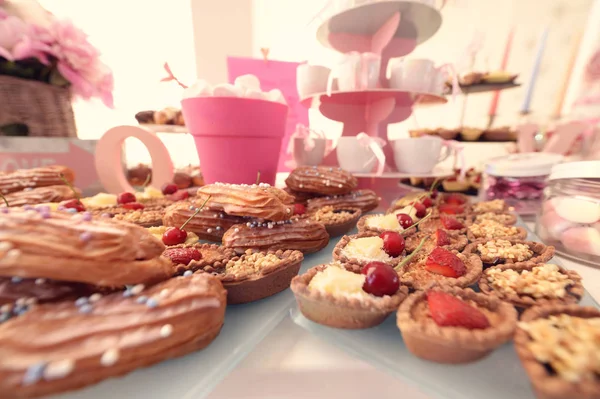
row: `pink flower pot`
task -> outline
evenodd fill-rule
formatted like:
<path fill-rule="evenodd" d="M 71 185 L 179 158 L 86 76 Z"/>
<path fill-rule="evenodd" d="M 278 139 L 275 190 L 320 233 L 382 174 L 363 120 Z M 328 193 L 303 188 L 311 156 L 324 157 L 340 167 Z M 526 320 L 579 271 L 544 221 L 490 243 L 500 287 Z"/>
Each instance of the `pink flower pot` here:
<path fill-rule="evenodd" d="M 201 97 L 199 98 L 189 98 L 182 100 L 182 109 L 186 125 L 195 140 L 205 183 L 224 182 L 238 184 L 253 184 L 256 180 L 257 174 L 260 170 L 260 182 L 274 184 L 278 165 L 282 140 L 285 134 L 288 105 L 264 100 L 232 97 Z"/>

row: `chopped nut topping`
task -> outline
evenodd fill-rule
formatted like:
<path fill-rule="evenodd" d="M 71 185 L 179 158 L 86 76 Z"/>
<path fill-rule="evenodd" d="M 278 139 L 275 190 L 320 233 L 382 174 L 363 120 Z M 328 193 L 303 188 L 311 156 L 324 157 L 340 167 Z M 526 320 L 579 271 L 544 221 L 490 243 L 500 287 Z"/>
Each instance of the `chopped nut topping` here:
<path fill-rule="evenodd" d="M 476 215 L 475 218 L 475 223 L 479 223 L 485 220 L 491 220 L 504 224 L 508 222 L 508 221 L 512 219 L 512 216 L 508 214 L 500 213 L 487 212 L 485 213 Z"/>
<path fill-rule="evenodd" d="M 521 262 L 529 259 L 533 256 L 533 252 L 528 245 L 519 243 L 513 244 L 509 241 L 501 239 L 498 239 L 489 241 L 484 244 L 478 244 L 477 249 L 483 262 L 493 263 L 498 259 L 510 259 L 516 262 Z"/>
<path fill-rule="evenodd" d="M 227 274 L 239 275 L 243 275 L 259 273 L 264 267 L 271 266 L 281 262 L 281 260 L 276 254 L 256 252 L 252 254 L 247 254 L 239 258 L 235 258 L 229 261 L 226 265 L 225 270 Z"/>
<path fill-rule="evenodd" d="M 478 238 L 494 239 L 495 238 L 514 236 L 518 234 L 518 229 L 513 226 L 506 226 L 502 224 L 492 220 L 484 220 L 480 222 L 472 225 L 468 228 L 474 236 Z"/>
<path fill-rule="evenodd" d="M 559 267 L 553 264 L 546 264 L 533 267 L 531 271 L 525 270 L 520 272 L 512 269 L 501 270 L 492 268 L 487 271 L 487 277 L 488 281 L 494 290 L 504 294 L 528 295 L 534 298 L 564 298 L 567 294 L 566 288 L 575 283 L 565 274 L 561 273 Z"/>
<path fill-rule="evenodd" d="M 562 378 L 570 382 L 589 381 L 597 381 L 600 370 L 600 318 L 582 318 L 562 314 L 557 316 L 553 315 L 547 318 L 537 319 L 530 322 L 519 322 L 519 327 L 527 332 L 531 340 L 527 345 L 536 360 L 549 366 Z"/>
<path fill-rule="evenodd" d="M 335 224 L 342 223 L 346 222 L 350 220 L 354 217 L 354 213 L 349 210 L 337 209 L 331 206 L 326 206 L 316 211 L 312 216 L 313 220 L 327 224 Z"/>
<path fill-rule="evenodd" d="M 475 203 L 472 208 L 474 212 L 489 212 L 500 211 L 504 210 L 505 206 L 505 204 L 504 200 L 497 199 L 499 200 L 484 201 L 484 202 Z"/>

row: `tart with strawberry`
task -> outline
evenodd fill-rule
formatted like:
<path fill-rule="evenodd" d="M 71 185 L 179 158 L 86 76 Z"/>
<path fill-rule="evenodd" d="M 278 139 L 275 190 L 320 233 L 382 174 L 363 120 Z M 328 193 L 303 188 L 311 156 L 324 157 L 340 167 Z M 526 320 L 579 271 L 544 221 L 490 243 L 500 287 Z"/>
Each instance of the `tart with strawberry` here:
<path fill-rule="evenodd" d="M 555 264 L 528 262 L 499 265 L 488 268 L 484 271 L 479 281 L 479 288 L 482 293 L 490 296 L 494 296 L 521 309 L 539 305 L 558 304 L 575 304 L 580 301 L 584 293 L 581 276 L 575 271 L 565 269 Z"/>
<path fill-rule="evenodd" d="M 348 236 L 343 236 L 333 250 L 333 259 L 343 263 L 348 263 L 357 264 L 363 266 L 371 262 L 380 262 L 395 267 L 400 263 L 406 254 L 404 237 L 397 232 L 393 231 L 386 231 L 380 234 L 370 232 L 366 232 Z"/>
<path fill-rule="evenodd" d="M 414 252 L 423 238 L 427 238 L 422 250 L 425 252 L 431 251 L 436 247 L 440 247 L 452 251 L 452 250 L 461 251 L 467 246 L 468 240 L 466 236 L 455 231 L 441 229 L 437 229 L 434 233 L 421 231 L 411 235 L 407 236 L 405 240 L 407 253 L 411 253 Z"/>
<path fill-rule="evenodd" d="M 413 289 L 418 290 L 423 289 L 434 282 L 461 287 L 467 287 L 476 283 L 479 279 L 483 269 L 481 260 L 475 255 L 464 255 L 456 251 L 451 251 L 441 247 L 437 247 L 432 250 L 421 255 L 416 256 L 414 261 L 407 263 L 405 267 L 400 271 L 400 279 L 401 283 Z M 419 247 L 412 254 L 418 253 Z"/>
<path fill-rule="evenodd" d="M 459 216 L 449 215 L 445 215 L 444 214 L 437 216 L 433 216 L 419 224 L 419 232 L 430 232 L 432 233 L 440 229 L 456 232 L 460 234 L 466 234 L 467 231 L 466 226 L 466 222 L 465 218 Z"/>
<path fill-rule="evenodd" d="M 471 242 L 479 240 L 510 239 L 515 239 L 522 240 L 526 238 L 528 234 L 526 230 L 522 227 L 512 226 L 507 226 L 493 220 L 488 219 L 477 223 L 470 224 L 467 229 L 467 236 Z"/>
<path fill-rule="evenodd" d="M 511 213 L 505 213 L 487 212 L 483 212 L 485 213 L 472 214 L 468 216 L 467 221 L 471 224 L 475 223 L 479 223 L 485 220 L 491 220 L 507 226 L 512 226 L 516 224 L 517 218 L 515 214 Z"/>
<path fill-rule="evenodd" d="M 373 327 L 382 323 L 389 315 L 395 311 L 408 294 L 408 289 L 400 284 L 397 273 L 390 265 L 379 262 L 372 262 L 364 265 L 348 264 L 335 262 L 311 268 L 304 274 L 294 277 L 291 284 L 291 288 L 295 295 L 300 310 L 305 317 L 314 322 L 335 328 L 354 329 L 361 329 Z"/>
<path fill-rule="evenodd" d="M 419 358 L 438 363 L 455 364 L 469 363 L 485 357 L 512 338 L 517 322 L 517 312 L 512 306 L 497 299 L 477 293 L 472 290 L 445 285 L 436 285 L 426 290 L 413 293 L 402 303 L 397 312 L 397 325 L 401 333 L 403 340 L 409 351 Z"/>
<path fill-rule="evenodd" d="M 330 237 L 335 237 L 343 235 L 355 227 L 361 216 L 362 211 L 358 208 L 326 206 L 310 213 L 309 216 L 311 219 L 324 225 Z"/>
<path fill-rule="evenodd" d="M 247 250 L 244 254 L 238 256 L 231 250 L 211 244 L 210 250 L 216 252 L 218 256 L 225 256 L 226 260 L 220 261 L 206 262 L 204 258 L 197 260 L 192 260 L 188 265 L 188 269 L 196 270 L 200 273 L 209 273 L 218 277 L 227 291 L 227 303 L 231 305 L 252 302 L 274 295 L 288 288 L 293 278 L 298 274 L 304 255 L 299 251 L 292 250 L 262 251 Z"/>
<path fill-rule="evenodd" d="M 523 313 L 514 337 L 515 349 L 529 378 L 538 398 L 551 399 L 588 399 L 600 397 L 600 363 L 597 358 L 600 351 L 600 310 L 593 307 L 582 307 L 574 305 L 548 305 L 529 309 Z"/>
<path fill-rule="evenodd" d="M 554 256 L 555 248 L 551 246 L 547 246 L 542 243 L 538 242 L 508 239 L 495 239 L 493 240 L 482 240 L 471 243 L 464 248 L 463 254 L 474 254 L 480 257 L 485 268 L 501 264 L 513 264 L 523 262 L 528 262 L 543 263 L 549 261 Z"/>

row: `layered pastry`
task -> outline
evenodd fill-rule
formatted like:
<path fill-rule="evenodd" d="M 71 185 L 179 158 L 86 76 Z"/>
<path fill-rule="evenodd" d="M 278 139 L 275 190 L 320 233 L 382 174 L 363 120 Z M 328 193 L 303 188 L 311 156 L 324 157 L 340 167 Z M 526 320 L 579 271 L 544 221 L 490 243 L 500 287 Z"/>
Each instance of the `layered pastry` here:
<path fill-rule="evenodd" d="M 237 216 L 258 218 L 277 222 L 287 220 L 291 218 L 293 209 L 294 198 L 284 191 L 263 183 L 256 185 L 240 185 L 220 183 L 214 183 L 200 188 L 197 193 L 197 196 L 204 198 L 210 197 L 210 201 L 206 204 L 206 208 L 216 211 L 221 211 L 231 216 Z"/>
<path fill-rule="evenodd" d="M 311 219 L 324 225 L 330 237 L 336 237 L 346 233 L 356 226 L 357 221 L 361 218 L 362 211 L 358 208 L 343 207 L 339 208 L 331 206 L 327 206 L 314 211 L 309 216 Z"/>
<path fill-rule="evenodd" d="M 432 283 L 439 283 L 461 287 L 467 287 L 473 285 L 479 280 L 483 268 L 481 260 L 475 255 L 464 255 L 455 251 L 451 251 L 441 247 L 437 247 L 428 252 L 424 251 L 427 255 L 415 257 L 413 261 L 407 263 L 399 273 L 401 283 L 413 289 L 424 289 Z"/>
<path fill-rule="evenodd" d="M 600 310 L 592 307 L 581 307 L 574 305 L 548 305 L 529 309 L 523 313 L 514 337 L 515 348 L 524 368 L 528 375 L 537 397 L 547 399 L 588 399 L 600 397 L 600 326 Z"/>
<path fill-rule="evenodd" d="M 298 192 L 305 192 L 326 195 L 342 195 L 350 193 L 357 186 L 358 182 L 356 178 L 350 173 L 340 168 L 327 167 L 323 166 L 319 167 L 301 166 L 292 171 L 286 180 L 286 185 L 292 190 Z"/>
<path fill-rule="evenodd" d="M 12 172 L 0 172 L 0 193 L 4 195 L 30 188 L 44 187 L 49 186 L 64 185 L 66 180 L 71 185 L 75 179 L 75 174 L 69 167 L 56 165 L 57 166 L 50 166 L 37 168 L 17 170 Z"/>
<path fill-rule="evenodd" d="M 106 218 L 94 218 L 87 212 L 72 215 L 60 212 L 51 212 L 41 207 L 39 209 L 23 210 L 9 208 L 9 212 L 0 214 L 0 276 L 28 278 L 46 278 L 55 280 L 87 283 L 100 286 L 122 286 L 130 284 L 140 284 L 155 283 L 170 277 L 170 265 L 161 256 L 165 246 L 145 229 L 135 225 Z"/>
<path fill-rule="evenodd" d="M 244 253 L 247 249 L 266 250 L 296 250 L 306 253 L 311 253 L 319 251 L 329 243 L 329 235 L 326 230 L 324 225 L 309 219 L 295 219 L 279 222 L 264 222 L 254 221 L 236 225 L 230 228 L 222 237 L 222 244 L 226 247 L 234 249 L 237 253 Z"/>
<path fill-rule="evenodd" d="M 261 252 L 259 251 L 247 250 L 243 255 L 230 257 L 229 261 L 209 264 L 196 268 L 202 261 L 192 261 L 189 266 L 202 272 L 210 273 L 218 277 L 227 291 L 227 304 L 241 304 L 256 301 L 271 296 L 288 288 L 293 277 L 297 275 L 303 260 L 303 255 L 300 251 L 290 250 L 282 250 Z"/>
<path fill-rule="evenodd" d="M 305 317 L 314 322 L 335 328 L 354 329 L 361 329 L 373 327 L 382 323 L 388 315 L 395 311 L 408 294 L 408 289 L 400 285 L 396 273 L 393 268 L 386 264 L 374 263 L 363 266 L 334 262 L 327 265 L 321 265 L 310 269 L 304 274 L 294 277 L 291 283 L 291 288 L 295 295 L 300 310 Z"/>
<path fill-rule="evenodd" d="M 357 190 L 345 195 L 327 196 L 310 199 L 307 202 L 307 209 L 310 211 L 321 208 L 325 206 L 346 207 L 353 207 L 360 208 L 363 214 L 364 214 L 373 210 L 379 206 L 380 198 L 373 190 Z"/>
<path fill-rule="evenodd" d="M 403 237 L 396 232 L 386 232 L 379 235 L 370 232 L 366 232 L 355 235 L 343 236 L 333 250 L 333 259 L 343 263 L 351 263 L 363 266 L 371 262 L 382 262 L 395 268 L 402 260 L 405 254 L 405 243 Z"/>
<path fill-rule="evenodd" d="M 18 277 L 0 277 L 0 305 L 12 305 L 0 310 L 0 323 L 12 316 L 12 313 L 19 313 L 19 310 L 25 310 L 30 306 L 34 304 L 41 303 L 54 302 L 66 300 L 74 300 L 82 296 L 88 296 L 94 293 L 97 289 L 89 284 L 85 284 L 72 282 L 61 282 L 43 278 L 31 279 L 25 279 Z"/>
<path fill-rule="evenodd" d="M 472 223 L 479 223 L 485 220 L 491 220 L 502 224 L 507 226 L 511 226 L 517 223 L 517 218 L 515 214 L 509 213 L 486 212 L 472 215 L 467 219 Z"/>
<path fill-rule="evenodd" d="M 437 217 L 434 216 L 430 217 L 419 224 L 419 231 L 426 232 L 434 232 L 439 229 L 459 232 L 461 234 L 465 234 L 467 230 L 466 227 L 465 219 L 461 217 L 457 217 L 443 214 Z"/>
<path fill-rule="evenodd" d="M 172 205 L 165 210 L 162 222 L 163 226 L 178 227 L 192 217 L 186 225 L 186 230 L 194 233 L 199 237 L 205 240 L 217 242 L 221 242 L 223 236 L 233 225 L 244 223 L 250 219 L 242 217 L 229 215 L 222 211 L 218 211 L 206 208 L 202 209 L 200 212 L 196 213 L 196 208 L 194 204 L 198 204 L 198 202 L 193 203 L 189 202 L 179 202 Z"/>
<path fill-rule="evenodd" d="M 6 202 L 0 200 L 0 207 L 6 207 L 7 202 L 9 207 L 17 207 L 26 205 L 30 205 L 52 203 L 57 203 L 68 200 L 77 198 L 81 194 L 79 190 L 75 189 L 75 191 L 66 185 L 56 185 L 52 186 L 48 186 L 32 188 L 29 187 L 23 190 L 10 193 L 4 196 Z"/>
<path fill-rule="evenodd" d="M 520 308 L 525 308 L 536 305 L 557 304 L 574 304 L 580 301 L 584 293 L 580 275 L 574 271 L 565 269 L 554 264 L 527 262 L 516 264 L 507 264 L 490 267 L 484 271 L 479 282 L 479 287 L 482 293 L 495 296 Z"/>
<path fill-rule="evenodd" d="M 427 238 L 423 245 L 423 251 L 428 252 L 432 250 L 436 247 L 441 247 L 447 250 L 463 251 L 468 244 L 468 240 L 466 236 L 455 231 L 439 229 L 433 232 L 426 232 L 422 231 L 409 235 L 405 236 L 406 249 L 408 253 L 414 252 L 418 247 L 422 239 Z"/>
<path fill-rule="evenodd" d="M 523 227 L 507 226 L 493 220 L 488 219 L 477 223 L 470 224 L 467 229 L 467 235 L 470 241 L 482 240 L 492 240 L 501 238 L 508 239 L 517 239 L 524 240 L 527 236 L 527 232 Z"/>
<path fill-rule="evenodd" d="M 508 211 L 508 205 L 505 201 L 501 199 L 485 201 L 475 203 L 471 205 L 470 211 L 477 214 L 488 213 L 502 213 Z"/>
<path fill-rule="evenodd" d="M 471 243 L 464 248 L 463 254 L 474 254 L 480 257 L 483 263 L 484 267 L 494 266 L 500 264 L 511 264 L 523 262 L 545 263 L 554 257 L 555 248 L 551 246 L 547 246 L 542 243 L 529 241 L 502 239 L 487 240 L 478 241 Z"/>
<path fill-rule="evenodd" d="M 503 302 L 496 298 L 479 294 L 470 289 L 465 289 L 454 286 L 441 285 L 411 294 L 400 306 L 397 313 L 397 324 L 403 340 L 409 351 L 418 357 L 433 362 L 451 364 L 469 363 L 485 357 L 512 338 L 517 322 L 517 312 L 511 305 Z"/>
<path fill-rule="evenodd" d="M 226 302 L 226 292 L 218 278 L 207 274 L 198 274 L 188 277 L 177 277 L 135 293 L 128 291 L 106 295 L 96 300 L 79 303 L 67 302 L 37 306 L 28 312 L 0 325 L 0 391 L 3 397 L 34 397 L 60 393 L 83 387 L 113 377 L 124 375 L 138 368 L 147 366 L 201 349 L 210 344 L 219 333 L 224 321 Z"/>

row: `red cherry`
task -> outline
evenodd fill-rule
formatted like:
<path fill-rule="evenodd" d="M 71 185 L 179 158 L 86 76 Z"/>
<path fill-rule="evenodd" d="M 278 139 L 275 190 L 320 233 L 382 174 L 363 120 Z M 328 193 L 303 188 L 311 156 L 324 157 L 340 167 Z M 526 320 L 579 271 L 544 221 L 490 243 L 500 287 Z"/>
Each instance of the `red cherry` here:
<path fill-rule="evenodd" d="M 165 245 L 170 246 L 181 244 L 185 242 L 187 238 L 187 232 L 179 228 L 173 227 L 169 227 L 162 236 L 162 240 Z"/>
<path fill-rule="evenodd" d="M 415 209 L 416 211 L 416 216 L 419 218 L 423 218 L 426 214 L 427 213 L 426 206 L 424 205 L 420 202 L 415 202 L 411 204 Z"/>
<path fill-rule="evenodd" d="M 427 208 L 429 208 L 433 206 L 433 202 L 431 198 L 430 197 L 426 197 L 420 202 Z"/>
<path fill-rule="evenodd" d="M 74 209 L 78 212 L 82 212 L 86 210 L 86 209 L 82 203 L 77 199 L 73 199 L 65 201 L 60 205 L 63 207 L 67 209 Z"/>
<path fill-rule="evenodd" d="M 306 209 L 305 205 L 297 203 L 295 203 L 293 209 L 293 214 L 296 215 L 302 215 L 306 213 Z"/>
<path fill-rule="evenodd" d="M 391 266 L 381 262 L 370 262 L 362 268 L 361 273 L 366 275 L 365 282 L 362 287 L 364 291 L 375 296 L 381 297 L 385 295 L 393 295 L 398 291 L 400 284 L 397 272 Z"/>
<path fill-rule="evenodd" d="M 381 232 L 380 237 L 383 241 L 383 249 L 389 256 L 393 257 L 397 257 L 401 255 L 405 248 L 405 242 L 403 237 L 399 233 L 391 231 L 386 231 L 382 233 Z"/>
<path fill-rule="evenodd" d="M 403 229 L 407 229 L 411 227 L 414 223 L 412 218 L 410 215 L 403 213 L 399 213 L 396 215 L 397 217 L 398 222 Z"/>
<path fill-rule="evenodd" d="M 117 197 L 117 203 L 120 204 L 124 204 L 129 203 L 136 202 L 136 198 L 134 194 L 129 192 L 122 192 L 124 193 L 120 193 Z"/>
<path fill-rule="evenodd" d="M 180 201 L 189 198 L 189 192 L 185 190 L 179 190 L 172 194 L 167 196 L 168 199 L 174 201 Z"/>
<path fill-rule="evenodd" d="M 136 202 L 132 202 L 123 204 L 122 203 L 122 207 L 126 209 L 133 210 L 142 210 L 144 209 L 144 205 L 140 203 Z"/>
<path fill-rule="evenodd" d="M 438 190 L 434 189 L 434 191 L 433 189 L 430 195 L 432 199 L 436 199 L 437 198 L 439 193 Z"/>
<path fill-rule="evenodd" d="M 165 195 L 174 194 L 178 189 L 177 185 L 176 185 L 172 183 L 167 183 L 162 186 L 162 193 Z"/>

